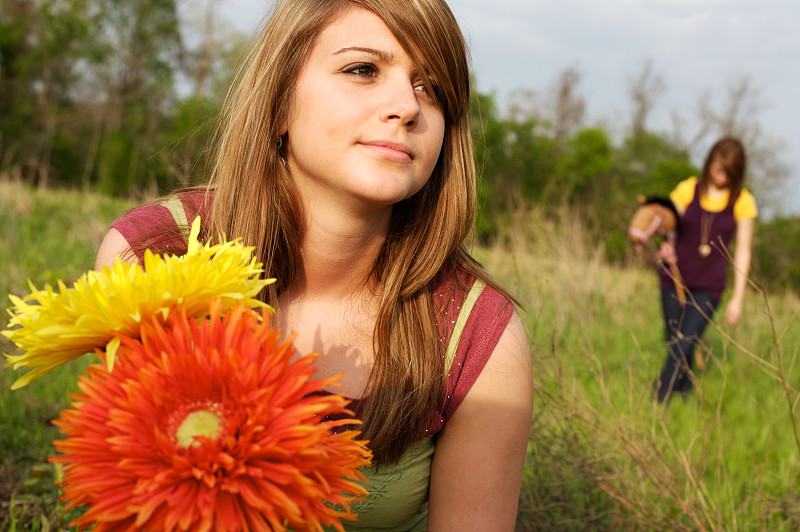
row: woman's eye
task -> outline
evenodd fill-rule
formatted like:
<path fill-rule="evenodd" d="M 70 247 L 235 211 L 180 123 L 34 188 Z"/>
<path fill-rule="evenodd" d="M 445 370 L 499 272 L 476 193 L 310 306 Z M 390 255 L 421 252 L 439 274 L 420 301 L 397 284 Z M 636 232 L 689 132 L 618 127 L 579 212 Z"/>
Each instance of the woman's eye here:
<path fill-rule="evenodd" d="M 442 89 L 438 85 L 434 84 L 430 86 L 426 85 L 421 81 L 420 81 L 413 87 L 418 91 L 424 94 L 434 102 L 439 103 L 443 101 L 444 95 Z"/>
<path fill-rule="evenodd" d="M 343 71 L 346 73 L 351 74 L 362 77 L 374 77 L 377 73 L 377 69 L 374 64 L 365 63 L 361 63 L 363 64 L 358 64 L 348 67 Z"/>

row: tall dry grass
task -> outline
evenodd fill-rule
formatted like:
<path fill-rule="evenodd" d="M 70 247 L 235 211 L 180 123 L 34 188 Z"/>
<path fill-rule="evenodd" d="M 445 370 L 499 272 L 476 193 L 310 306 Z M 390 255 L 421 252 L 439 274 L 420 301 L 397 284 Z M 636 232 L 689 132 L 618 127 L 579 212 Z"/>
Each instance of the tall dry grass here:
<path fill-rule="evenodd" d="M 800 344 L 799 301 L 795 294 L 764 294 L 754 283 L 747 297 L 745 317 L 734 329 L 713 323 L 700 346 L 708 367 L 696 376 L 695 393 L 684 402 L 677 398 L 665 407 L 652 401 L 651 388 L 666 355 L 657 278 L 642 260 L 632 260 L 624 267 L 607 265 L 603 246 L 579 214 L 564 208 L 548 216 L 534 209 L 516 213 L 499 245 L 475 251 L 490 271 L 522 299 L 533 352 L 536 395 L 532 430 L 518 521 L 520 530 L 796 530 L 800 524 L 798 493 L 800 444 L 795 437 L 795 412 L 800 396 L 796 349 Z"/>

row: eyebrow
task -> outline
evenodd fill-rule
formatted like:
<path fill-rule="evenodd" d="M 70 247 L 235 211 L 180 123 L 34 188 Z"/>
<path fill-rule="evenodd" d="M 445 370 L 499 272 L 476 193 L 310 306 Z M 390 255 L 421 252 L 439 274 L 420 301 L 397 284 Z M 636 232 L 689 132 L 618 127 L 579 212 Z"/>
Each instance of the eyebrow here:
<path fill-rule="evenodd" d="M 394 58 L 394 54 L 386 51 L 365 47 L 351 46 L 353 47 L 346 47 L 337 51 L 332 55 L 338 55 L 349 52 L 361 52 L 370 54 L 375 56 L 379 59 L 384 62 L 392 62 Z"/>

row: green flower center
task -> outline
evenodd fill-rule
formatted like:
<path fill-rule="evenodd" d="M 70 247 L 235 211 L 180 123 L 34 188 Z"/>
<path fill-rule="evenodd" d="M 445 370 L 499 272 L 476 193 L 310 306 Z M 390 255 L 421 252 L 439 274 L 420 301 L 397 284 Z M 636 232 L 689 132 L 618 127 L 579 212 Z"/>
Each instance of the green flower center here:
<path fill-rule="evenodd" d="M 195 439 L 196 436 L 204 436 L 210 439 L 215 438 L 221 430 L 222 420 L 221 416 L 215 412 L 207 410 L 196 410 L 187 415 L 185 419 L 180 424 L 176 432 L 176 439 L 178 444 L 185 449 L 200 444 Z"/>

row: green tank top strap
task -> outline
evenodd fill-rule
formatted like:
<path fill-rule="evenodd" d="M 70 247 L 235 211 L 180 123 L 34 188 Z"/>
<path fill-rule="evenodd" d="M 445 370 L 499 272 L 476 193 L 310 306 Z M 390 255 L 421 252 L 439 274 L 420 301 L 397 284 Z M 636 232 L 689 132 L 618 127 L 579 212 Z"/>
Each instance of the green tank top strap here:
<path fill-rule="evenodd" d="M 178 195 L 174 195 L 159 204 L 168 210 L 178 228 L 182 230 L 186 229 L 188 231 L 189 224 L 183 203 Z"/>
<path fill-rule="evenodd" d="M 449 340 L 445 355 L 443 378 L 446 379 L 455 357 L 460 339 L 466 324 L 467 320 L 470 315 L 475 304 L 486 286 L 486 283 L 480 279 L 476 279 L 462 304 L 452 332 Z"/>

